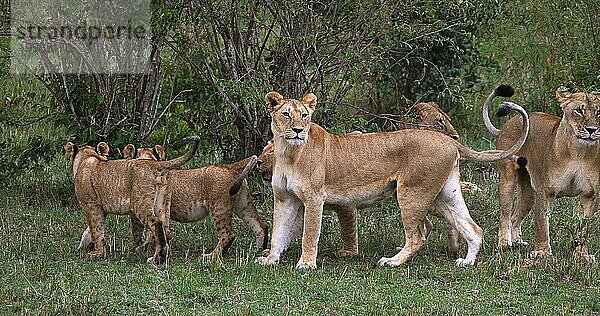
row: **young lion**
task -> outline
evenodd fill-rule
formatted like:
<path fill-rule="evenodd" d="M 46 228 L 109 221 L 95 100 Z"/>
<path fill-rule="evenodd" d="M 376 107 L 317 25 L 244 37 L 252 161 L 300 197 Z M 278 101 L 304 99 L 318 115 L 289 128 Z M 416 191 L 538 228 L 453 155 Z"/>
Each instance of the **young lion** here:
<path fill-rule="evenodd" d="M 232 219 L 233 213 L 240 218 L 253 230 L 256 239 L 255 248 L 257 252 L 265 248 L 268 241 L 268 226 L 260 217 L 254 205 L 246 179 L 249 173 L 256 165 L 257 157 L 253 156 L 237 162 L 229 164 L 212 165 L 190 170 L 174 170 L 170 172 L 171 180 L 170 192 L 171 196 L 170 218 L 183 223 L 203 220 L 210 215 L 215 225 L 219 239 L 218 245 L 210 254 L 204 255 L 204 259 L 215 259 L 219 257 L 229 248 L 235 237 L 235 233 L 232 227 Z M 159 144 L 152 148 L 138 148 L 136 152 L 134 145 L 128 144 L 123 151 L 125 159 L 139 159 L 160 160 L 166 157 L 164 149 Z M 132 231 L 135 240 L 143 240 L 143 226 L 132 216 Z M 152 235 L 150 235 L 142 246 L 152 242 Z M 82 243 L 85 237 L 85 231 L 82 237 Z"/>
<path fill-rule="evenodd" d="M 199 144 L 199 139 L 196 135 L 183 140 L 194 142 L 191 150 L 183 156 L 167 161 L 133 160 L 107 160 L 108 146 L 104 143 L 99 144 L 98 149 L 102 152 L 98 153 L 90 145 L 79 148 L 70 142 L 65 145 L 66 152 L 70 155 L 73 168 L 75 192 L 80 205 L 85 213 L 94 249 L 88 254 L 91 259 L 99 258 L 105 256 L 104 241 L 104 220 L 107 214 L 133 214 L 154 236 L 156 242 L 154 255 L 147 260 L 158 264 L 166 259 L 168 254 L 169 230 L 169 207 L 170 202 L 169 185 L 169 171 L 184 164 L 192 158 Z"/>
<path fill-rule="evenodd" d="M 456 140 L 459 140 L 459 135 L 451 123 L 451 119 L 435 102 L 422 102 L 417 104 L 411 109 L 410 113 L 415 113 L 418 117 L 416 122 L 398 122 L 396 126 L 399 129 L 424 129 L 436 131 L 447 135 Z"/>
<path fill-rule="evenodd" d="M 600 97 L 584 93 L 572 93 L 564 89 L 558 89 L 556 95 L 563 111 L 563 118 L 539 112 L 530 113 L 531 127 L 529 137 L 517 155 L 526 158 L 528 162 L 526 168 L 520 168 L 511 161 L 500 161 L 498 165 L 500 178 L 499 187 L 500 210 L 499 245 L 504 246 L 516 244 L 526 244 L 521 235 L 521 226 L 524 217 L 533 209 L 535 217 L 535 238 L 532 256 L 541 256 L 551 254 L 548 220 L 555 199 L 564 196 L 579 196 L 584 209 L 583 224 L 576 238 L 577 246 L 572 255 L 589 260 L 594 260 L 594 256 L 588 253 L 587 244 L 589 221 L 598 206 L 598 198 L 600 170 Z M 522 123 L 519 118 L 511 118 L 500 131 L 493 126 L 488 117 L 489 102 L 485 102 L 483 110 L 484 122 L 489 132 L 494 136 L 498 136 L 497 147 L 501 149 L 507 148 L 518 136 Z M 512 197 L 516 185 L 517 191 L 517 200 L 514 209 Z"/>
<path fill-rule="evenodd" d="M 494 161 L 510 157 L 520 149 L 527 136 L 528 124 L 524 124 L 520 140 L 509 151 L 498 151 L 476 152 L 448 137 L 436 132 L 425 130 L 403 130 L 391 132 L 341 136 L 329 134 L 321 127 L 311 122 L 311 116 L 316 106 L 316 96 L 310 92 L 301 100 L 285 99 L 279 93 L 271 92 L 266 95 L 266 102 L 272 118 L 271 126 L 274 137 L 275 166 L 273 171 L 274 213 L 271 245 L 268 257 L 258 257 L 257 262 L 267 265 L 277 264 L 283 251 L 288 247 L 294 234 L 294 228 L 303 227 L 302 254 L 296 268 L 315 268 L 318 243 L 324 204 L 355 208 L 367 207 L 396 193 L 404 226 L 406 243 L 400 252 L 391 258 L 382 257 L 378 262 L 379 266 L 397 266 L 409 260 L 422 246 L 426 237 L 424 223 L 428 212 L 434 205 L 447 222 L 454 223 L 462 236 L 468 241 L 467 257 L 456 259 L 456 266 L 474 265 L 484 237 L 481 229 L 470 216 L 461 194 L 458 164 L 460 159 L 483 161 Z M 507 102 L 506 108 L 515 109 L 528 121 L 527 113 L 518 105 Z"/>

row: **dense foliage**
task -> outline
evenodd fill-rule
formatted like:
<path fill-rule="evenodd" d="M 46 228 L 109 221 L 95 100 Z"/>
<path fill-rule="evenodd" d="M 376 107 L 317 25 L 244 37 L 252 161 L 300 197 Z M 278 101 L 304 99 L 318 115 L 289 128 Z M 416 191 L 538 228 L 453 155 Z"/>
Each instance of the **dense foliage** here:
<path fill-rule="evenodd" d="M 68 139 L 79 144 L 107 141 L 116 149 L 128 143 L 146 145 L 158 143 L 169 144 L 187 135 L 196 134 L 204 138 L 202 153 L 209 160 L 230 160 L 257 153 L 270 137 L 269 119 L 262 103 L 265 93 L 274 90 L 296 99 L 308 92 L 315 92 L 320 102 L 316 121 L 336 132 L 352 130 L 387 130 L 393 127 L 381 114 L 403 115 L 408 107 L 419 101 L 436 101 L 454 117 L 454 124 L 463 130 L 474 131 L 480 122 L 477 106 L 484 95 L 500 82 L 512 83 L 529 108 L 556 111 L 553 93 L 558 86 L 566 85 L 575 90 L 597 91 L 599 79 L 598 29 L 593 22 L 599 11 L 599 4 L 581 0 L 567 5 L 555 0 L 535 1 L 381 1 L 179 1 L 153 2 L 151 67 L 146 74 L 55 74 L 32 76 L 9 74 L 9 36 L 0 37 L 4 58 L 0 59 L 0 89 L 3 101 L 0 110 L 0 168 L 3 174 L 43 168 Z M 2 28 L 8 30 L 8 1 L 4 1 Z"/>

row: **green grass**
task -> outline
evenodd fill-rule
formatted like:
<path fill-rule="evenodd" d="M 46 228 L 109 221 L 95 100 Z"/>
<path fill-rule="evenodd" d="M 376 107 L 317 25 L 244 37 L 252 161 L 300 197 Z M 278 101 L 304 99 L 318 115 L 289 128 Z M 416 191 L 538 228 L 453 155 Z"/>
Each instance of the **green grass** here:
<path fill-rule="evenodd" d="M 476 267 L 456 268 L 446 253 L 446 233 L 440 221 L 432 217 L 435 227 L 426 244 L 411 262 L 397 268 L 375 268 L 379 257 L 394 255 L 394 247 L 403 245 L 403 232 L 397 207 L 391 202 L 359 212 L 360 256 L 343 260 L 332 255 L 341 245 L 337 220 L 333 213 L 326 212 L 321 236 L 317 271 L 296 271 L 294 266 L 299 257 L 300 243 L 295 241 L 278 266 L 264 267 L 254 263 L 255 255 L 252 251 L 253 236 L 240 220 L 234 221 L 238 237 L 221 263 L 205 263 L 198 259 L 203 252 L 209 252 L 217 242 L 211 221 L 189 224 L 172 223 L 172 260 L 166 265 L 155 266 L 145 263 L 146 256 L 130 251 L 129 219 L 125 216 L 109 216 L 107 222 L 107 257 L 93 262 L 76 249 L 85 224 L 81 211 L 72 203 L 41 202 L 25 203 L 23 199 L 3 198 L 0 221 L 0 244 L 5 245 L 0 252 L 0 314 L 59 315 L 111 314 L 270 315 L 299 314 L 332 315 L 397 313 L 402 314 L 553 314 L 586 315 L 600 312 L 600 299 L 598 266 L 574 262 L 570 256 L 574 245 L 571 237 L 577 222 L 572 200 L 560 200 L 551 219 L 551 233 L 554 255 L 537 261 L 527 260 L 528 248 L 500 249 L 495 248 L 497 228 L 497 202 L 495 182 L 491 169 L 479 169 L 479 164 L 464 165 L 464 177 L 481 185 L 485 192 L 465 196 L 476 222 L 485 229 L 485 246 Z M 264 218 L 270 222 L 272 218 L 271 193 L 262 189 L 258 206 Z M 593 252 L 599 250 L 596 219 L 590 245 Z M 527 218 L 525 237 L 532 240 L 531 218 Z M 465 242 L 461 241 L 461 254 L 466 252 Z"/>

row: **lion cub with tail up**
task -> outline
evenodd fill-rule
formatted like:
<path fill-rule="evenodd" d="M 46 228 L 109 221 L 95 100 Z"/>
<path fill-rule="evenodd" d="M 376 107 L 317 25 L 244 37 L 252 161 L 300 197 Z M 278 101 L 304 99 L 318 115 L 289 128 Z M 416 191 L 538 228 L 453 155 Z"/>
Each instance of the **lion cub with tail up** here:
<path fill-rule="evenodd" d="M 512 157 L 524 143 L 529 129 L 527 113 L 518 105 L 505 102 L 504 107 L 518 111 L 525 121 L 518 141 L 508 150 L 496 150 L 477 152 L 440 133 L 426 130 L 404 130 L 380 133 L 370 133 L 346 136 L 332 135 L 311 121 L 317 102 L 315 94 L 309 93 L 300 100 L 286 99 L 276 91 L 266 94 L 266 103 L 272 119 L 271 128 L 274 135 L 275 164 L 272 177 L 274 200 L 273 230 L 269 255 L 257 258 L 258 262 L 265 265 L 277 264 L 282 254 L 288 247 L 296 230 L 302 228 L 302 254 L 295 268 L 315 268 L 324 204 L 342 206 L 346 208 L 365 208 L 394 195 L 400 205 L 405 234 L 405 246 L 392 258 L 383 257 L 378 262 L 378 266 L 397 266 L 406 262 L 421 248 L 426 238 L 425 222 L 428 211 L 435 207 L 448 223 L 452 223 L 467 242 L 468 248 L 466 256 L 455 261 L 457 266 L 474 265 L 483 241 L 482 230 L 471 218 L 463 199 L 460 187 L 459 164 L 460 159 L 491 162 Z"/>
<path fill-rule="evenodd" d="M 156 241 L 154 254 L 147 262 L 158 263 L 164 262 L 168 258 L 170 237 L 169 224 L 170 212 L 169 171 L 181 166 L 190 160 L 196 152 L 200 139 L 196 136 L 184 138 L 185 142 L 194 142 L 191 150 L 183 156 L 167 161 L 133 160 L 107 160 L 106 156 L 110 147 L 105 143 L 99 143 L 98 152 L 91 146 L 78 147 L 70 142 L 65 145 L 65 151 L 71 158 L 76 196 L 86 217 L 93 249 L 88 255 L 93 259 L 104 257 L 105 253 L 104 242 L 104 221 L 107 214 L 131 215 L 150 231 Z"/>
<path fill-rule="evenodd" d="M 245 159 L 229 164 L 210 165 L 195 169 L 183 170 L 174 170 L 170 172 L 171 183 L 169 192 L 171 196 L 170 213 L 170 219 L 183 223 L 200 221 L 210 216 L 217 231 L 218 243 L 215 249 L 209 254 L 204 255 L 204 259 L 218 259 L 230 246 L 235 238 L 235 233 L 232 227 L 232 217 L 235 213 L 255 234 L 255 243 L 254 247 L 257 252 L 265 248 L 268 241 L 268 226 L 260 217 L 254 205 L 246 178 L 251 170 L 255 168 L 257 160 L 257 156 L 252 156 Z M 124 148 L 123 153 L 125 159 L 147 160 L 164 160 L 166 156 L 163 146 L 157 145 L 152 148 L 136 148 L 130 143 Z M 144 226 L 132 216 L 132 232 L 137 244 L 141 244 L 140 249 L 153 242 L 153 235 L 149 235 L 142 244 Z M 81 247 L 85 247 L 87 238 L 86 231 L 82 236 Z"/>

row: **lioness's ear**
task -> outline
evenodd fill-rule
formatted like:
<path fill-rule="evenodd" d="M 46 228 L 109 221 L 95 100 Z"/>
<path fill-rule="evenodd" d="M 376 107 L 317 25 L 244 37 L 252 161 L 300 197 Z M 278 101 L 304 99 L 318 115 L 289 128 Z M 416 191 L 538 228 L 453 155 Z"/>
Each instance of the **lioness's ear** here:
<path fill-rule="evenodd" d="M 97 144 L 96 151 L 99 154 L 103 156 L 108 156 L 108 153 L 110 149 L 107 143 L 105 142 L 101 142 Z"/>
<path fill-rule="evenodd" d="M 572 94 L 567 87 L 562 86 L 558 88 L 556 92 L 556 96 L 558 100 L 561 104 L 567 101 L 571 98 Z"/>
<path fill-rule="evenodd" d="M 156 160 L 166 160 L 166 153 L 164 149 L 161 145 L 155 145 L 152 152 Z"/>
<path fill-rule="evenodd" d="M 125 146 L 123 150 L 123 158 L 126 159 L 134 159 L 135 157 L 135 151 L 136 153 L 135 147 L 133 144 L 129 144 Z"/>
<path fill-rule="evenodd" d="M 316 106 L 317 100 L 317 96 L 312 93 L 308 93 L 302 98 L 302 102 L 309 107 L 309 108 L 313 113 L 314 111 Z"/>
<path fill-rule="evenodd" d="M 284 99 L 284 97 L 280 94 L 276 92 L 270 92 L 265 96 L 265 100 L 267 107 L 268 112 L 271 113 L 277 109 L 279 105 L 280 106 Z"/>

